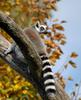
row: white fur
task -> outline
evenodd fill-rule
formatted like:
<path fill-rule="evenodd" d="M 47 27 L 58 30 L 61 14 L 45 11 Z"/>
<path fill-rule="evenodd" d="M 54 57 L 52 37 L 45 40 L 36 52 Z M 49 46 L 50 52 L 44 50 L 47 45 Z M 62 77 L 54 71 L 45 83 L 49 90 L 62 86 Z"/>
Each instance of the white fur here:
<path fill-rule="evenodd" d="M 49 79 L 45 81 L 44 84 L 53 83 L 55 83 L 54 79 Z"/>
<path fill-rule="evenodd" d="M 41 32 L 45 32 L 47 27 L 46 25 L 41 25 L 39 21 L 38 20 L 36 24 L 38 24 L 38 27 L 35 25 L 36 30 L 40 33 Z M 42 31 L 40 31 L 40 27 L 43 27 L 45 29 Z"/>
<path fill-rule="evenodd" d="M 50 89 L 52 89 L 56 90 L 55 86 L 51 85 L 53 86 L 48 86 L 45 88 L 45 92 L 46 91 Z"/>
<path fill-rule="evenodd" d="M 47 62 L 51 63 L 50 62 L 49 59 L 41 61 L 43 62 L 43 64 Z"/>
<path fill-rule="evenodd" d="M 51 72 L 46 72 L 48 73 L 44 73 L 43 77 L 45 77 L 51 75 L 53 76 L 53 73 Z"/>
<path fill-rule="evenodd" d="M 52 67 L 48 65 L 46 66 L 42 69 L 43 71 L 47 69 L 48 68 L 52 69 L 50 68 Z"/>

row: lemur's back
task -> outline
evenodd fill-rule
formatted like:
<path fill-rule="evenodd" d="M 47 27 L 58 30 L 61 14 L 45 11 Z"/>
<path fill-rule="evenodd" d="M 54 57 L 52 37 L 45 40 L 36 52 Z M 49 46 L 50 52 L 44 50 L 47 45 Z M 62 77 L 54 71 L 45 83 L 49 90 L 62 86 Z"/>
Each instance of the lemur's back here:
<path fill-rule="evenodd" d="M 29 28 L 24 29 L 25 34 L 27 35 L 32 42 L 35 47 L 35 48 L 39 54 L 41 54 L 45 52 L 46 52 L 45 46 L 40 37 L 35 28 L 33 28 L 29 27 Z"/>

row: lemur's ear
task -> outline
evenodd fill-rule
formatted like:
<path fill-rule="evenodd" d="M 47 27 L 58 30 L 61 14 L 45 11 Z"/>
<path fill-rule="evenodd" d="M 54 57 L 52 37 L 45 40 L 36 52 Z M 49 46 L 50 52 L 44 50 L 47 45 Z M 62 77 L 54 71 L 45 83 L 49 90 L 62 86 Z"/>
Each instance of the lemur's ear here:
<path fill-rule="evenodd" d="M 36 23 L 36 27 L 39 28 L 40 26 L 40 22 L 38 20 Z"/>

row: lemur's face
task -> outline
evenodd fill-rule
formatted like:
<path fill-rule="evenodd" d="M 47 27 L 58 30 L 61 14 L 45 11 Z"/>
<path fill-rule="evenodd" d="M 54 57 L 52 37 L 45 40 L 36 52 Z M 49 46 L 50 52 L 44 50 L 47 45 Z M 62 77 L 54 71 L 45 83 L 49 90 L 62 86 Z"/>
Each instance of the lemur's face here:
<path fill-rule="evenodd" d="M 36 30 L 40 33 L 46 32 L 46 30 L 47 26 L 45 25 L 41 25 L 38 21 L 35 26 Z"/>

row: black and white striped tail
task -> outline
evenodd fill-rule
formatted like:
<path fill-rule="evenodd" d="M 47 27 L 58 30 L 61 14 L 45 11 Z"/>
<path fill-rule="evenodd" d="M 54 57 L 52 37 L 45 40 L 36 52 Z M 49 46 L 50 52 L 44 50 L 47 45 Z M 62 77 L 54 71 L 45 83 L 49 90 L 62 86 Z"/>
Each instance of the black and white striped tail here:
<path fill-rule="evenodd" d="M 55 95 L 56 90 L 54 77 L 53 72 L 52 72 L 50 63 L 48 57 L 45 55 L 44 54 L 40 55 L 40 56 L 43 63 L 42 73 L 45 87 L 45 91 L 48 96 L 48 97 L 52 97 L 52 99 Z"/>

